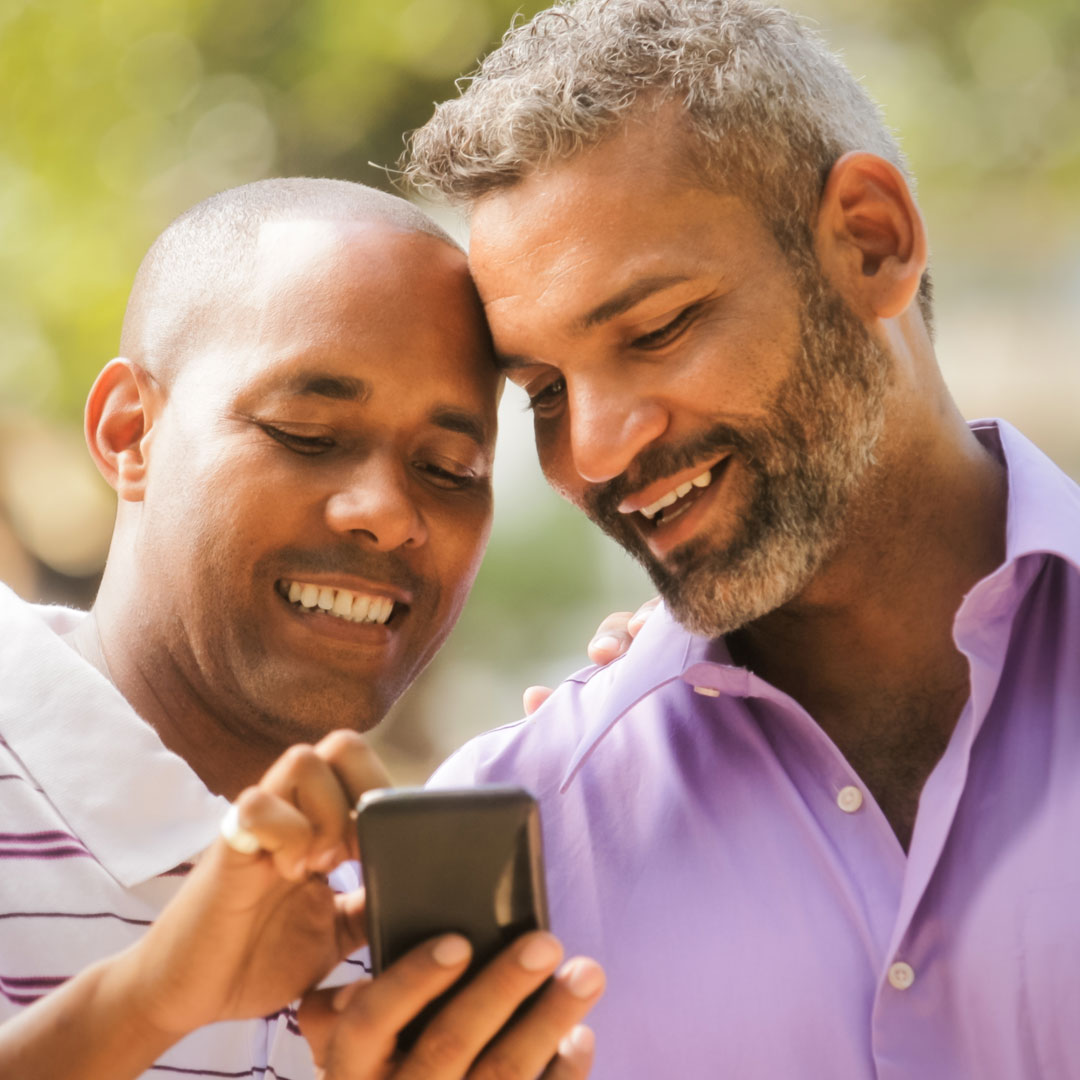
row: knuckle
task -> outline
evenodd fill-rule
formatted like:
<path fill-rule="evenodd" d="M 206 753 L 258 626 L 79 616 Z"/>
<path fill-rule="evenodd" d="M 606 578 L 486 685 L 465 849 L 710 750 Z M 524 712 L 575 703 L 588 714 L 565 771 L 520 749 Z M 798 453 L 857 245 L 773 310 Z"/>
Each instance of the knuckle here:
<path fill-rule="evenodd" d="M 417 1042 L 412 1054 L 421 1070 L 421 1076 L 426 1071 L 436 1071 L 461 1063 L 466 1064 L 470 1057 L 469 1048 L 460 1031 L 454 1026 L 436 1020 L 426 1029 Z"/>
<path fill-rule="evenodd" d="M 316 760 L 314 747 L 307 743 L 295 743 L 276 760 L 264 779 L 272 785 L 283 783 L 290 777 L 303 777 L 311 768 L 312 762 Z"/>
<path fill-rule="evenodd" d="M 259 787 L 247 787 L 233 801 L 238 810 L 242 814 L 256 812 L 270 796 Z"/>
<path fill-rule="evenodd" d="M 522 1064 L 511 1059 L 504 1053 L 494 1050 L 475 1066 L 470 1075 L 470 1080 L 530 1080 Z"/>
<path fill-rule="evenodd" d="M 317 749 L 324 758 L 335 759 L 344 755 L 368 751 L 367 742 L 357 732 L 345 729 L 338 729 L 325 736 L 319 743 Z"/>
<path fill-rule="evenodd" d="M 291 746 L 282 756 L 279 760 L 283 768 L 291 772 L 303 771 L 310 768 L 316 757 L 314 749 L 310 744 L 303 743 Z"/>

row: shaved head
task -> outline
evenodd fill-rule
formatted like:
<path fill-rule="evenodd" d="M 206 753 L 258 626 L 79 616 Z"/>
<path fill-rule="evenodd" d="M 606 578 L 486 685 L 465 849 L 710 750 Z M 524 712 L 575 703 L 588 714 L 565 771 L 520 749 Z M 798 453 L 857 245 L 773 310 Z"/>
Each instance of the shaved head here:
<path fill-rule="evenodd" d="M 245 293 L 257 265 L 256 255 L 266 226 L 298 220 L 379 224 L 402 232 L 425 233 L 457 248 L 457 244 L 425 214 L 405 200 L 370 187 L 341 180 L 309 178 L 289 178 L 258 181 L 211 196 L 174 220 L 155 241 L 138 269 L 126 310 L 120 342 L 121 355 L 139 364 L 158 381 L 167 386 L 189 355 L 220 328 L 222 318 L 242 319 Z"/>

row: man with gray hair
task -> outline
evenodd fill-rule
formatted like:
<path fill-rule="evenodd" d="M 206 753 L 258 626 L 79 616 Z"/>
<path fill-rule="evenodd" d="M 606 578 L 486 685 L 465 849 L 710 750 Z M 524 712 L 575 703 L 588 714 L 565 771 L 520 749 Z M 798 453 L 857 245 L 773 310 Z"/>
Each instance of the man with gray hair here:
<path fill-rule="evenodd" d="M 469 208 L 472 267 L 503 368 L 530 395 L 539 457 L 548 480 L 646 565 L 666 602 L 621 661 L 571 677 L 532 718 L 481 737 L 444 765 L 436 784 L 515 779 L 542 799 L 553 909 L 570 946 L 598 956 L 609 974 L 608 996 L 595 1015 L 600 1078 L 1022 1078 L 1080 1076 L 1077 998 L 1080 795 L 1080 490 L 1005 421 L 965 422 L 947 391 L 933 351 L 926 234 L 903 157 L 869 98 L 824 44 L 791 14 L 747 0 L 577 0 L 513 29 L 462 91 L 413 136 L 409 179 Z"/>

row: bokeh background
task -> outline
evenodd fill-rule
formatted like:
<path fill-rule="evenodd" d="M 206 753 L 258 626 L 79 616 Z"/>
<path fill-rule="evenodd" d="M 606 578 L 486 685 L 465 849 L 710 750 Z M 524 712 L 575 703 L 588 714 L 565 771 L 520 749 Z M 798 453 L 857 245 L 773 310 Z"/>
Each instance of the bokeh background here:
<path fill-rule="evenodd" d="M 510 0 L 0 0 L 0 578 L 29 598 L 90 606 L 112 525 L 113 497 L 89 464 L 81 439 L 81 406 L 95 373 L 116 349 L 125 298 L 139 260 L 156 233 L 180 211 L 216 190 L 262 177 L 295 174 L 341 176 L 390 189 L 403 132 L 422 123 L 519 11 L 527 17 L 544 5 Z M 1077 478 L 1080 472 L 1080 3 L 1067 0 L 796 0 L 884 108 L 919 177 L 919 198 L 929 226 L 937 291 L 939 354 L 949 382 L 967 416 L 1003 415 L 1017 424 Z M 586 641 L 606 611 L 634 606 L 651 592 L 641 571 L 545 488 L 534 461 L 522 396 L 511 386 L 504 400 L 496 477 L 497 522 L 484 569 L 453 640 L 381 729 L 378 740 L 400 782 L 415 781 L 473 732 L 518 718 L 521 688 L 582 666 Z"/>

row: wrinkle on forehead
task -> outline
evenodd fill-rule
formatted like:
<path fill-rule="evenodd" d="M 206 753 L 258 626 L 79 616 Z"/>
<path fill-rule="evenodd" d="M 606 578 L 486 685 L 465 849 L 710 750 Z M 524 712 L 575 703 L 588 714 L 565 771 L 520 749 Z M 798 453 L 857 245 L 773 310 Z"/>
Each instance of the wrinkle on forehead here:
<path fill-rule="evenodd" d="M 574 261 L 567 261 L 572 252 L 567 252 L 551 266 L 527 275 L 543 284 L 538 293 L 518 289 L 492 296 L 483 296 L 482 301 L 485 309 L 501 303 L 516 300 L 523 300 L 541 305 L 550 302 L 548 294 L 559 287 L 567 276 L 576 273 L 595 260 L 592 255 L 578 254 Z M 558 247 L 562 241 L 554 240 L 531 248 L 527 252 L 504 261 L 500 258 L 489 259 L 488 266 L 501 278 L 524 260 L 530 259 L 546 249 Z"/>

